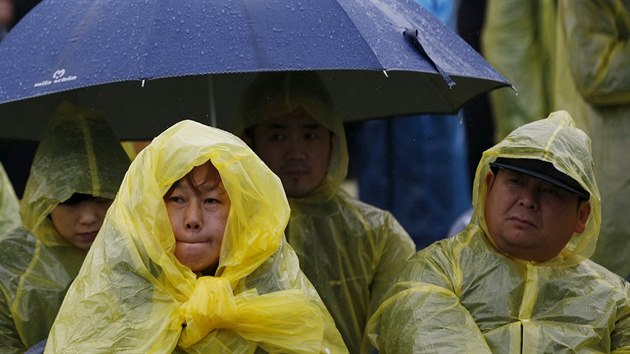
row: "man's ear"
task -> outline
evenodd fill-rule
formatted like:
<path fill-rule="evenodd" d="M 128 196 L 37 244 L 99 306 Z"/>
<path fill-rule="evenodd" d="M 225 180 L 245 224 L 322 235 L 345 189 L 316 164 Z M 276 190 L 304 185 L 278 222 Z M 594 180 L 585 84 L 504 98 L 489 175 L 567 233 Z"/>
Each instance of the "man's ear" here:
<path fill-rule="evenodd" d="M 486 193 L 489 192 L 494 182 L 495 178 L 496 175 L 494 174 L 492 170 L 489 170 L 485 177 L 486 191 Z"/>
<path fill-rule="evenodd" d="M 580 201 L 577 218 L 575 232 L 578 233 L 582 233 L 585 229 L 591 210 L 590 202 L 588 201 Z"/>

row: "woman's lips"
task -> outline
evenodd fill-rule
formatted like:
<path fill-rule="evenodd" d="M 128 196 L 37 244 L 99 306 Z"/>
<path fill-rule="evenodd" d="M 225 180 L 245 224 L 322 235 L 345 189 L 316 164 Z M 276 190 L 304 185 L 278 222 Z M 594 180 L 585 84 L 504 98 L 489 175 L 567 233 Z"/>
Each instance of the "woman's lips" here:
<path fill-rule="evenodd" d="M 85 241 L 93 241 L 96 237 L 98 233 L 98 231 L 94 231 L 90 232 L 80 233 L 78 234 L 79 238 Z"/>

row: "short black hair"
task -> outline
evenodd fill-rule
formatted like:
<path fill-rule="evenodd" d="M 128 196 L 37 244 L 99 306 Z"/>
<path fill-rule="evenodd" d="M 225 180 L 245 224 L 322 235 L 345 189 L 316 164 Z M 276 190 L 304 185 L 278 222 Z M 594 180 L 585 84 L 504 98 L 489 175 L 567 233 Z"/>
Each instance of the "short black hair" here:
<path fill-rule="evenodd" d="M 71 197 L 64 201 L 60 203 L 60 204 L 68 206 L 75 205 L 81 202 L 86 201 L 97 198 L 99 198 L 90 194 L 74 193 Z"/>

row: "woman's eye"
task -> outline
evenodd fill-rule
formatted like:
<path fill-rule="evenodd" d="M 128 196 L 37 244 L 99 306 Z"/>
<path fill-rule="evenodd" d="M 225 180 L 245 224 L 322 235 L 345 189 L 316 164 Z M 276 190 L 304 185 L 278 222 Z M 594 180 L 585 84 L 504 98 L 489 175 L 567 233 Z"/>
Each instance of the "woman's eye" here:
<path fill-rule="evenodd" d="M 175 203 L 180 203 L 184 201 L 184 199 L 182 197 L 178 196 L 171 196 L 170 198 L 169 196 L 169 201 Z"/>
<path fill-rule="evenodd" d="M 213 204 L 220 203 L 220 201 L 214 198 L 208 198 L 203 201 L 207 204 Z"/>

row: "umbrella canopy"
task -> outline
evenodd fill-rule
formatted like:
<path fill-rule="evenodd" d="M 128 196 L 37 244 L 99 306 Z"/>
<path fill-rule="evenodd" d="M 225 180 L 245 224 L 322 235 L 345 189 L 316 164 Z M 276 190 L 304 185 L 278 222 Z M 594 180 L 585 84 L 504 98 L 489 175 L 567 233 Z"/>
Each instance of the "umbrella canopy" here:
<path fill-rule="evenodd" d="M 480 93 L 510 84 L 458 36 L 412 0 L 216 0 L 212 1 L 44 0 L 15 26 L 0 46 L 0 137 L 38 139 L 56 106 L 64 100 L 103 111 L 117 134 L 124 139 L 144 139 L 153 137 L 175 122 L 187 118 L 232 131 L 240 93 L 258 71 L 318 70 L 337 106 L 347 121 L 422 113 L 454 113 L 468 100 Z"/>

